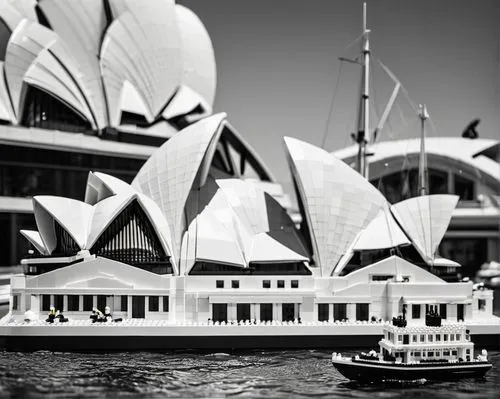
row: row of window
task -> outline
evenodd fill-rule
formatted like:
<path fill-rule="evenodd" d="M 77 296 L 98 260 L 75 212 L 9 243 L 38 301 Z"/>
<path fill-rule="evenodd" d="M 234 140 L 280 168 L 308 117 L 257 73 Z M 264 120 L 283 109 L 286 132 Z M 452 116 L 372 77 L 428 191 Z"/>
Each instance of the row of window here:
<path fill-rule="evenodd" d="M 119 301 L 120 306 L 110 306 L 108 300 L 108 296 L 104 295 L 67 295 L 67 306 L 64 306 L 64 299 L 65 295 L 52 295 L 42 294 L 41 309 L 43 311 L 49 311 L 51 306 L 62 312 L 67 311 L 92 311 L 94 306 L 101 311 L 104 311 L 105 307 L 108 306 L 115 309 L 119 308 L 120 311 L 124 312 L 128 312 L 128 296 L 113 296 L 114 301 Z M 162 302 L 162 306 L 163 312 L 169 312 L 169 296 L 149 296 L 148 298 L 149 312 L 160 312 L 160 299 Z M 17 295 L 15 295 L 13 301 L 13 309 L 17 311 L 18 307 Z"/>
<path fill-rule="evenodd" d="M 425 304 L 425 314 L 434 313 L 439 315 L 442 319 L 447 319 L 447 304 L 443 304 L 435 305 Z M 421 313 L 422 308 L 420 304 L 412 304 L 411 310 L 412 314 L 412 319 L 418 319 L 422 318 Z M 457 320 L 464 320 L 465 307 L 464 304 L 457 304 Z"/>
<path fill-rule="evenodd" d="M 236 288 L 234 289 L 240 288 L 240 281 L 238 280 L 231 280 L 231 288 Z M 262 283 L 262 288 L 266 288 L 267 289 L 271 288 L 271 280 L 263 280 Z M 216 280 L 216 288 L 224 288 L 225 286 L 225 281 L 223 280 Z M 290 283 L 290 288 L 299 288 L 299 281 L 297 280 L 291 280 Z M 277 280 L 277 285 L 276 283 L 277 288 L 285 288 L 285 280 Z"/>
<path fill-rule="evenodd" d="M 447 342 L 460 341 L 462 337 L 461 334 L 411 334 L 411 342 L 414 343 L 420 342 L 421 343 L 436 343 Z M 396 335 L 389 331 L 388 331 L 385 338 L 392 342 L 395 342 L 396 336 L 398 344 L 409 344 L 410 338 L 410 334 L 400 334 Z"/>
<path fill-rule="evenodd" d="M 228 304 L 222 303 L 224 304 L 212 304 L 212 321 L 217 322 L 228 322 Z M 282 313 L 281 320 L 285 322 L 289 321 L 293 321 L 300 318 L 296 309 L 296 304 L 290 303 L 282 303 L 281 308 Z M 244 303 L 242 304 L 236 304 L 236 317 L 237 321 L 244 321 L 251 320 L 251 304 Z M 259 306 L 260 314 L 259 320 L 265 322 L 274 320 L 273 307 L 273 303 L 264 303 L 257 305 Z"/>
<path fill-rule="evenodd" d="M 428 352 L 422 351 L 414 351 L 410 352 L 410 355 L 414 357 L 425 357 L 427 354 L 427 357 L 441 357 L 441 351 L 426 351 Z M 455 350 L 443 350 L 442 352 L 442 356 L 446 357 L 453 356 L 457 356 L 459 351 Z M 466 353 L 470 355 L 470 350 L 466 348 Z"/>
<path fill-rule="evenodd" d="M 333 306 L 333 321 L 341 321 L 347 319 L 347 303 L 334 303 Z M 356 303 L 356 320 L 363 321 L 369 321 L 369 303 Z M 318 304 L 318 321 L 327 321 L 331 320 L 330 313 L 330 304 L 326 303 Z"/>

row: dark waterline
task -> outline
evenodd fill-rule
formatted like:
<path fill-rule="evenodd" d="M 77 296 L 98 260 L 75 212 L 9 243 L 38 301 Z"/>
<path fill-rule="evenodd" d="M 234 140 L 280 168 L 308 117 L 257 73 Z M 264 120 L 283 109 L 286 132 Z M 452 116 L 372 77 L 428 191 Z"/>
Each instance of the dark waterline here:
<path fill-rule="evenodd" d="M 430 382 L 418 381 L 413 383 L 374 385 L 350 382 L 341 376 L 330 363 L 331 350 L 299 350 L 295 351 L 258 351 L 210 354 L 193 352 L 88 354 L 40 352 L 30 353 L 18 353 L 0 352 L 0 397 L 117 397 L 281 397 L 321 397 L 378 398 L 408 397 L 429 398 L 491 398 L 500 397 L 500 352 L 490 352 L 490 360 L 494 366 L 485 378 L 464 380 L 456 382 Z M 353 350 L 344 352 L 349 354 L 357 352 Z"/>

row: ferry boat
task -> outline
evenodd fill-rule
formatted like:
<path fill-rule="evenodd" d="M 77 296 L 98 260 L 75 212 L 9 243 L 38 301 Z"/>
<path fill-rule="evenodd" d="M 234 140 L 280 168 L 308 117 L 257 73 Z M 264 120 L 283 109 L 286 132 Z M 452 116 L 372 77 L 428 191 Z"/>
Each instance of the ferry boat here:
<path fill-rule="evenodd" d="M 492 367 L 487 358 L 487 351 L 483 349 L 480 355 L 474 358 L 474 344 L 470 338 L 469 331 L 464 323 L 441 324 L 441 319 L 439 315 L 433 316 L 427 315 L 425 325 L 416 325 L 408 326 L 404 318 L 394 319 L 392 324 L 385 325 L 383 338 L 379 342 L 380 349 L 378 354 L 374 351 L 350 357 L 344 357 L 339 353 L 332 353 L 332 362 L 336 369 L 346 378 L 363 382 L 430 380 L 446 380 L 477 377 L 483 377 Z"/>

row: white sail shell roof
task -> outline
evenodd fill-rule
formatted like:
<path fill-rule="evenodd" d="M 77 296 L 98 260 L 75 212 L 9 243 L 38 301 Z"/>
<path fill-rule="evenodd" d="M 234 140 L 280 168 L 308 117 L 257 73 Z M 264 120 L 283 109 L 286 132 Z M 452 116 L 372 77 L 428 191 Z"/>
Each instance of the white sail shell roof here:
<path fill-rule="evenodd" d="M 225 114 L 217 114 L 202 120 L 184 129 L 160 147 L 148 160 L 143 166 L 132 183 L 133 187 L 149 197 L 156 202 L 169 222 L 171 231 L 173 250 L 176 256 L 180 256 L 180 251 L 182 236 L 186 227 L 183 220 L 184 207 L 190 191 L 197 176 L 212 139 L 216 136 L 222 123 L 225 118 Z"/>
<path fill-rule="evenodd" d="M 34 196 L 33 203 L 36 223 L 46 249 L 50 254 L 55 248 L 56 244 L 54 226 L 54 220 L 58 222 L 60 226 L 66 230 L 75 241 L 79 248 L 85 250 L 93 211 L 93 206 L 80 201 L 68 198 L 52 196 Z"/>
<path fill-rule="evenodd" d="M 36 0 L 0 0 L 0 14 L 2 18 L 11 31 L 14 31 L 17 26 L 23 19 L 27 19 L 32 21 L 36 21 L 36 16 L 34 10 L 34 5 L 36 4 Z"/>
<path fill-rule="evenodd" d="M 189 87 L 199 94 L 212 107 L 215 99 L 216 83 L 216 65 L 214 51 L 210 38 L 203 24 L 196 14 L 187 8 L 178 4 L 176 8 L 177 21 L 178 21 L 182 46 L 181 56 L 182 62 L 182 84 Z"/>
<path fill-rule="evenodd" d="M 82 89 L 89 103 L 98 127 L 103 128 L 107 121 L 106 108 L 98 58 L 102 39 L 107 23 L 104 8 L 104 2 L 100 0 L 66 0 L 62 1 L 54 0 L 42 0 L 38 5 L 49 22 L 51 27 L 65 42 L 71 50 L 78 66 L 78 77 L 82 85 Z"/>
<path fill-rule="evenodd" d="M 4 77 L 4 62 L 0 61 L 0 119 L 4 121 L 13 122 L 15 123 L 17 119 L 13 111 Z"/>
<path fill-rule="evenodd" d="M 266 233 L 258 233 L 252 237 L 252 249 L 249 255 L 249 262 L 260 263 L 271 263 L 276 262 L 280 263 L 289 262 L 304 262 L 309 260 L 309 259 L 297 253 L 273 238 Z"/>
<path fill-rule="evenodd" d="M 320 148 L 296 139 L 285 137 L 285 143 L 291 160 L 290 164 L 294 178 L 298 187 L 298 193 L 305 207 L 305 218 L 309 227 L 315 258 L 323 276 L 329 276 L 338 262 L 355 238 L 377 215 L 387 201 L 379 191 L 360 175 L 343 162 Z"/>
<path fill-rule="evenodd" d="M 365 229 L 361 231 L 353 248 L 355 250 L 372 250 L 396 247 L 402 245 L 411 244 L 407 237 L 395 221 L 388 207 L 383 207 L 376 216 Z"/>
<path fill-rule="evenodd" d="M 175 117 L 188 114 L 200 106 L 205 111 L 195 116 L 199 119 L 212 113 L 212 107 L 199 94 L 189 87 L 184 85 L 181 85 L 173 98 L 165 109 L 162 114 L 163 117 L 168 120 Z"/>
<path fill-rule="evenodd" d="M 28 230 L 20 230 L 20 233 L 36 248 L 39 253 L 44 255 L 48 255 L 47 251 L 45 247 L 42 239 L 39 232 L 38 231 Z"/>
<path fill-rule="evenodd" d="M 206 209 L 196 217 L 196 260 L 201 261 L 206 261 L 225 264 L 233 266 L 246 267 L 246 262 L 240 247 L 236 241 L 234 235 L 229 231 L 224 226 L 216 215 L 212 213 L 210 209 Z"/>
<path fill-rule="evenodd" d="M 437 195 L 430 195 L 415 197 L 398 203 L 391 206 L 391 210 L 397 220 L 411 239 L 416 248 L 424 259 L 428 262 L 432 262 L 434 258 L 436 250 L 444 235 L 451 219 L 452 214 L 458 202 L 459 197 L 454 195 L 441 194 Z"/>
<path fill-rule="evenodd" d="M 143 2 L 125 1 L 127 10 L 120 13 L 107 30 L 103 41 L 100 55 L 103 80 L 107 98 L 111 125 L 118 126 L 120 114 L 120 99 L 124 81 L 130 82 L 141 96 L 148 111 L 146 118 L 150 123 L 158 116 L 177 87 L 181 79 L 180 40 L 173 1 L 166 0 L 152 2 L 145 8 Z"/>

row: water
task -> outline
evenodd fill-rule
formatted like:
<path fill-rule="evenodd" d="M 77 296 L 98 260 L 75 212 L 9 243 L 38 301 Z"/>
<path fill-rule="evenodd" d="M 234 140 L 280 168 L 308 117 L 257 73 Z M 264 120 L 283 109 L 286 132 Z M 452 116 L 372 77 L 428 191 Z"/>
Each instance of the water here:
<path fill-rule="evenodd" d="M 256 351 L 212 354 L 193 352 L 85 354 L 41 352 L 29 353 L 16 353 L 0 352 L 0 397 L 93 397 L 232 397 L 236 398 L 263 397 L 299 398 L 306 397 L 389 398 L 399 397 L 440 398 L 500 398 L 500 352 L 490 352 L 490 359 L 495 366 L 484 378 L 463 380 L 458 382 L 419 382 L 400 384 L 360 384 L 346 380 L 333 367 L 330 362 L 331 351 L 322 350 L 274 351 Z M 352 354 L 356 350 L 344 352 Z"/>

